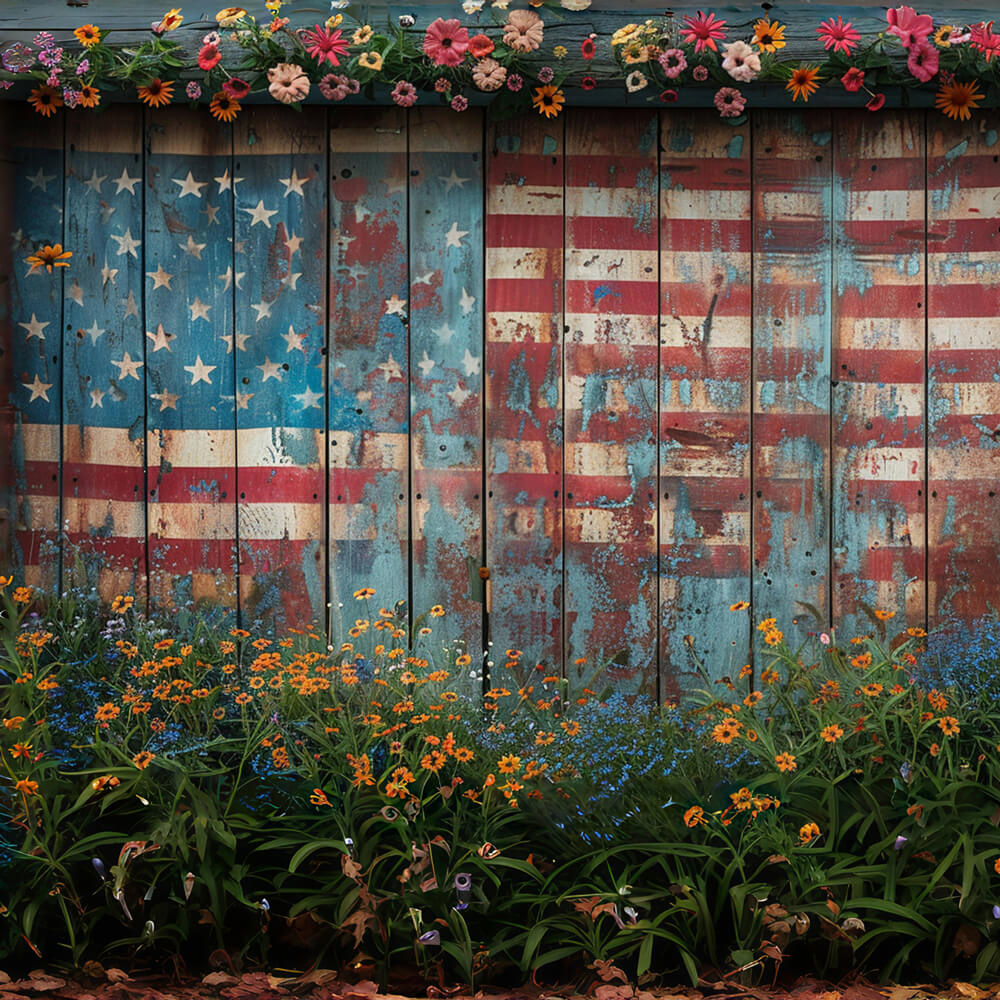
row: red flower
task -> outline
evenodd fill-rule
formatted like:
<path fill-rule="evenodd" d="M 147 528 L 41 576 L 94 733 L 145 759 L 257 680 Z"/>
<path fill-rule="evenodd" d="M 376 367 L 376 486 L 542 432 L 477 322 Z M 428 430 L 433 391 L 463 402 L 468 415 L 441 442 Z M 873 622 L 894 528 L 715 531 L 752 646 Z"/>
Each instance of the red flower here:
<path fill-rule="evenodd" d="M 864 71 L 856 67 L 852 67 L 841 77 L 841 81 L 846 90 L 852 92 L 856 92 L 863 86 L 865 75 Z"/>
<path fill-rule="evenodd" d="M 929 15 L 917 15 L 914 9 L 908 6 L 901 6 L 894 9 L 889 9 L 886 15 L 889 26 L 888 33 L 898 36 L 907 49 L 912 45 L 925 41 L 933 30 L 933 18 Z"/>
<path fill-rule="evenodd" d="M 672 89 L 666 89 L 660 93 L 659 97 L 662 102 L 667 103 L 673 103 L 677 101 L 678 97 L 677 91 Z"/>
<path fill-rule="evenodd" d="M 484 58 L 494 51 L 495 46 L 492 40 L 484 34 L 480 34 L 470 37 L 468 47 L 471 54 L 474 58 L 479 59 Z"/>
<path fill-rule="evenodd" d="M 238 101 L 246 97 L 250 92 L 250 85 L 242 79 L 237 77 L 232 77 L 223 83 L 222 88 L 223 92 L 231 98 Z"/>
<path fill-rule="evenodd" d="M 197 59 L 199 67 L 206 72 L 211 70 L 218 64 L 221 59 L 221 53 L 216 45 L 212 44 L 207 44 L 200 49 Z"/>
<path fill-rule="evenodd" d="M 458 19 L 445 20 L 439 17 L 427 27 L 423 45 L 424 53 L 437 65 L 457 66 L 462 62 L 469 47 L 469 38 L 467 30 L 461 25 Z"/>
<path fill-rule="evenodd" d="M 586 60 L 592 60 L 596 54 L 596 46 L 594 40 L 588 37 L 581 42 L 581 51 L 582 57 Z"/>
<path fill-rule="evenodd" d="M 317 24 L 314 29 L 303 29 L 300 33 L 309 55 L 321 65 L 325 60 L 335 66 L 339 65 L 339 56 L 348 54 L 348 41 L 343 37 L 340 29 L 331 31 Z"/>
<path fill-rule="evenodd" d="M 909 49 L 909 56 L 907 64 L 909 70 L 913 76 L 922 82 L 927 82 L 937 73 L 939 65 L 939 56 L 937 47 L 926 40 L 912 45 Z"/>
<path fill-rule="evenodd" d="M 585 90 L 593 90 L 597 84 L 595 79 L 590 76 L 586 76 L 581 79 L 581 87 Z"/>
<path fill-rule="evenodd" d="M 885 95 L 881 93 L 873 95 L 870 101 L 866 104 L 866 108 L 870 111 L 874 112 L 880 110 L 885 103 Z"/>
<path fill-rule="evenodd" d="M 994 21 L 980 23 L 970 28 L 970 46 L 984 54 L 987 62 L 991 61 L 992 57 L 1000 55 L 1000 36 L 993 33 L 992 29 Z"/>
<path fill-rule="evenodd" d="M 816 30 L 826 50 L 841 51 L 849 55 L 852 48 L 860 41 L 861 35 L 853 26 L 852 22 L 844 23 L 839 15 L 835 24 L 832 18 L 821 23 Z"/>
<path fill-rule="evenodd" d="M 725 25 L 726 21 L 717 19 L 713 13 L 704 14 L 698 10 L 697 16 L 685 15 L 685 22 L 687 29 L 684 34 L 684 41 L 695 46 L 695 52 L 701 52 L 705 47 L 717 52 L 716 41 L 725 39 L 725 33 L 721 30 Z"/>

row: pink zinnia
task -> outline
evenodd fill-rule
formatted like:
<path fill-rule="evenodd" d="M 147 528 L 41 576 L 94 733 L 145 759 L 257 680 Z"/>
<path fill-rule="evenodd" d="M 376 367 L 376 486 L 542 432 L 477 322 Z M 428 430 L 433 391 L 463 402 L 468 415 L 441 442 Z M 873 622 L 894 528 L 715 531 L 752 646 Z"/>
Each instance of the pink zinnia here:
<path fill-rule="evenodd" d="M 212 44 L 208 44 L 203 46 L 199 52 L 197 59 L 199 67 L 206 72 L 211 70 L 218 64 L 221 59 L 221 53 L 216 45 Z"/>
<path fill-rule="evenodd" d="M 857 67 L 852 67 L 841 77 L 841 81 L 846 90 L 850 92 L 856 92 L 863 86 L 865 77 L 865 72 Z"/>
<path fill-rule="evenodd" d="M 418 96 L 416 88 L 413 84 L 407 81 L 399 81 L 392 90 L 391 95 L 393 102 L 401 107 L 408 108 L 416 103 Z"/>
<path fill-rule="evenodd" d="M 426 55 L 437 65 L 457 66 L 462 62 L 469 45 L 468 30 L 462 26 L 458 19 L 445 20 L 439 17 L 428 26 L 422 47 Z"/>
<path fill-rule="evenodd" d="M 343 37 L 340 29 L 331 31 L 317 24 L 314 29 L 303 29 L 300 33 L 309 55 L 321 65 L 324 61 L 328 61 L 334 66 L 339 66 L 339 56 L 348 54 L 348 41 Z"/>
<path fill-rule="evenodd" d="M 676 79 L 687 67 L 687 60 L 682 50 L 674 48 L 667 50 L 660 54 L 659 62 L 667 79 Z"/>
<path fill-rule="evenodd" d="M 725 35 L 723 29 L 726 22 L 715 17 L 714 13 L 704 14 L 699 10 L 696 16 L 686 15 L 684 20 L 687 28 L 684 34 L 684 41 L 690 44 L 694 44 L 696 54 L 706 48 L 717 51 L 716 41 L 724 39 Z"/>
<path fill-rule="evenodd" d="M 912 45 L 909 49 L 909 57 L 907 63 L 908 68 L 912 75 L 922 82 L 927 82 L 937 73 L 939 66 L 939 54 L 937 48 L 927 41 Z"/>
<path fill-rule="evenodd" d="M 849 55 L 854 46 L 860 41 L 861 35 L 853 26 L 852 22 L 843 23 L 842 17 L 838 16 L 836 22 L 831 18 L 821 23 L 816 30 L 826 50 L 841 51 Z"/>
<path fill-rule="evenodd" d="M 740 91 L 734 88 L 724 87 L 717 92 L 714 98 L 714 104 L 719 111 L 721 117 L 736 117 L 743 113 L 746 101 Z"/>
<path fill-rule="evenodd" d="M 920 42 L 926 41 L 933 29 L 933 18 L 929 15 L 917 15 L 914 9 L 908 6 L 901 6 L 887 11 L 888 33 L 899 37 L 906 49 Z"/>

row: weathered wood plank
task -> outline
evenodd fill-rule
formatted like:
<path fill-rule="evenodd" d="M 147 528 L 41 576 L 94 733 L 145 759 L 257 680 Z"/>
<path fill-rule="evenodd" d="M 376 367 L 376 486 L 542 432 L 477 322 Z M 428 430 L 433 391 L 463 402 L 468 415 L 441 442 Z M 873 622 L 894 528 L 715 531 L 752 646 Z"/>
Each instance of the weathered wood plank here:
<path fill-rule="evenodd" d="M 46 121 L 26 106 L 12 114 L 9 140 L 15 165 L 15 184 L 11 194 L 13 201 L 13 268 L 10 273 L 13 391 L 10 401 L 14 408 L 13 460 L 15 465 L 14 566 L 23 582 L 54 592 L 61 584 L 60 428 L 62 389 L 62 338 L 65 288 L 72 288 L 74 277 L 67 278 L 62 268 L 32 272 L 25 259 L 44 245 L 65 244 L 63 212 L 64 132 L 62 120 Z"/>
<path fill-rule="evenodd" d="M 745 664 L 749 645 L 749 617 L 729 612 L 730 605 L 751 598 L 750 576 L 751 238 L 751 127 L 706 121 L 695 113 L 661 112 L 660 284 L 661 288 L 659 469 L 661 636 L 661 692 L 674 693 L 693 682 L 692 651 L 713 675 L 731 674 Z"/>
<path fill-rule="evenodd" d="M 656 111 L 610 111 L 566 114 L 565 255 L 565 488 L 564 523 L 566 670 L 574 689 L 580 689 L 601 668 L 596 687 L 611 683 L 617 691 L 657 691 L 657 581 L 656 572 L 658 245 L 658 119 Z"/>
<path fill-rule="evenodd" d="M 522 119 L 491 125 L 487 135 L 486 268 L 486 425 L 485 434 L 487 563 L 491 571 L 493 638 L 496 649 L 516 648 L 559 673 L 563 666 L 563 420 L 562 375 L 564 152 L 563 122 Z"/>
<path fill-rule="evenodd" d="M 14 451 L 15 406 L 14 399 L 19 392 L 15 379 L 13 354 L 14 334 L 11 295 L 11 280 L 0 281 L 0 569 L 6 576 L 15 565 L 14 532 L 16 502 Z M 0 104 L 0 191 L 14 192 L 16 183 L 16 164 L 12 148 L 13 121 L 15 106 L 7 102 Z M 0 234 L 11 234 L 15 231 L 13 198 L 7 196 L 0 198 Z M 0 238 L 0 274 L 13 275 L 14 246 L 12 238 Z"/>
<path fill-rule="evenodd" d="M 144 604 L 146 593 L 145 426 L 145 381 L 122 377 L 114 362 L 125 356 L 143 359 L 145 335 L 138 312 L 125 309 L 129 290 L 141 302 L 144 278 L 138 257 L 115 255 L 111 234 L 126 231 L 142 233 L 142 108 L 122 104 L 101 114 L 75 115 L 66 119 L 66 236 L 74 251 L 72 279 L 66 301 L 63 337 L 64 379 L 62 414 L 62 504 L 67 547 L 62 586 L 95 587 L 103 600 L 110 602 L 117 593 L 133 594 Z"/>
<path fill-rule="evenodd" d="M 146 345 L 145 366 L 134 377 L 123 367 L 117 381 L 145 377 L 148 403 L 147 434 L 150 598 L 155 607 L 166 608 L 203 601 L 236 608 L 236 460 L 234 363 L 222 338 L 233 333 L 233 301 L 242 289 L 246 268 L 233 251 L 233 186 L 240 181 L 233 173 L 231 129 L 184 108 L 147 112 L 145 122 L 147 139 L 146 222 L 140 250 L 143 260 Z M 137 255 L 128 242 L 120 242 L 117 257 Z"/>
<path fill-rule="evenodd" d="M 235 301 L 235 337 L 224 334 L 228 361 L 236 363 L 236 410 L 240 613 L 244 623 L 260 619 L 278 627 L 324 621 L 326 593 L 326 512 L 325 434 L 327 169 L 326 112 L 313 108 L 289 117 L 283 108 L 248 109 L 236 122 L 233 172 L 245 179 L 236 188 L 236 262 L 247 273 Z"/>
<path fill-rule="evenodd" d="M 929 609 L 932 624 L 956 617 L 969 621 L 1000 609 L 1000 409 L 997 373 L 1000 362 L 1000 323 L 997 306 L 1000 289 L 1000 251 L 997 247 L 997 207 L 1000 203 L 998 171 L 1000 116 L 993 111 L 965 124 L 935 119 L 928 133 L 927 181 L 928 213 L 928 505 Z"/>
<path fill-rule="evenodd" d="M 461 116 L 446 108 L 411 111 L 409 125 L 409 235 L 410 279 L 409 303 L 402 307 L 409 317 L 410 357 L 412 504 L 412 578 L 414 615 L 421 615 L 437 604 L 444 608 L 447 638 L 463 638 L 477 658 L 482 647 L 483 605 L 470 591 L 469 558 L 482 565 L 482 414 L 483 310 L 483 115 L 473 110 Z"/>
<path fill-rule="evenodd" d="M 859 602 L 897 613 L 900 621 L 925 624 L 925 508 L 924 421 L 925 363 L 924 114 L 915 112 L 893 112 L 874 119 L 869 113 L 841 112 L 834 115 L 834 204 L 832 421 L 833 429 L 832 605 L 834 623 L 849 636 L 869 631 L 873 625 L 860 611 Z"/>
<path fill-rule="evenodd" d="M 754 410 L 751 443 L 753 458 L 753 617 L 777 617 L 794 640 L 790 619 L 798 601 L 811 603 L 828 624 L 829 617 L 830 423 L 832 140 L 830 113 L 794 112 L 763 112 L 755 119 L 753 161 L 754 280 L 753 285 Z M 817 626 L 806 613 L 799 614 L 800 633 Z"/>
<path fill-rule="evenodd" d="M 410 506 L 408 330 L 397 303 L 408 298 L 406 116 L 400 109 L 345 112 L 330 120 L 330 302 L 328 375 L 329 399 L 329 598 L 335 609 L 343 603 L 345 620 L 353 622 L 356 603 L 351 594 L 364 587 L 375 588 L 377 602 L 391 608 L 398 600 L 408 600 Z"/>

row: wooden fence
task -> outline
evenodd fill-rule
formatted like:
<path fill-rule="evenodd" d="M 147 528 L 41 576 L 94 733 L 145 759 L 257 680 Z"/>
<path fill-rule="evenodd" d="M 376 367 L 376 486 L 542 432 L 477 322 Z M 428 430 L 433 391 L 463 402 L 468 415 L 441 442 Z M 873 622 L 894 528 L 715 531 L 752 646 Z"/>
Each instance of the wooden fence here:
<path fill-rule="evenodd" d="M 695 652 L 716 675 L 745 663 L 754 622 L 774 614 L 793 636 L 816 626 L 797 613 L 805 601 L 842 629 L 866 628 L 858 602 L 893 610 L 911 624 L 985 614 L 1000 605 L 1000 252 L 998 112 L 956 124 L 931 111 L 762 110 L 736 128 L 700 111 L 594 109 L 488 125 L 480 112 L 248 108 L 231 129 L 180 107 L 152 113 L 134 105 L 46 121 L 8 110 L 4 203 L 9 303 L 1 337 L 3 506 L 10 520 L 2 559 L 30 584 L 136 593 L 160 609 L 203 600 L 235 606 L 243 620 L 297 621 L 368 617 L 353 592 L 373 586 L 376 605 L 406 599 L 417 615 L 440 603 L 449 630 L 479 647 L 483 625 L 477 568 L 490 567 L 494 648 L 514 647 L 574 679 L 588 678 L 606 656 L 616 686 L 666 694 L 685 682 Z M 57 241 L 75 254 L 66 271 L 31 273 L 23 260 L 39 245 Z"/>

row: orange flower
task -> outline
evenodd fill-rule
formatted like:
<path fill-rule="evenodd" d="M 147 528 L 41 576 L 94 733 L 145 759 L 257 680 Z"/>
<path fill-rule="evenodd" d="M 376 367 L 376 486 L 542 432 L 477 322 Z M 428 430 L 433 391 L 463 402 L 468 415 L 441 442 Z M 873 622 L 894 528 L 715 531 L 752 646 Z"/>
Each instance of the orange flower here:
<path fill-rule="evenodd" d="M 790 753 L 784 752 L 776 756 L 775 761 L 780 772 L 791 772 L 797 769 L 796 757 Z"/>
<path fill-rule="evenodd" d="M 468 748 L 462 747 L 458 747 L 454 750 L 453 755 L 456 761 L 463 763 L 470 761 L 474 758 L 474 753 Z"/>
<path fill-rule="evenodd" d="M 950 716 L 944 716 L 938 720 L 938 725 L 946 737 L 960 733 L 960 728 L 957 718 Z"/>
<path fill-rule="evenodd" d="M 580 723 L 576 721 L 568 721 L 560 724 L 562 728 L 566 733 L 570 737 L 578 735 L 580 731 Z"/>
<path fill-rule="evenodd" d="M 310 802 L 315 805 L 320 806 L 330 806 L 332 805 L 324 791 L 319 788 L 314 788 L 310 797 Z"/>
<path fill-rule="evenodd" d="M 938 743 L 934 741 L 929 748 L 929 752 L 932 757 L 937 757 L 940 751 L 940 747 Z"/>
<path fill-rule="evenodd" d="M 183 19 L 180 8 L 175 8 L 168 11 L 154 29 L 155 33 L 162 33 L 171 31 L 179 27 Z"/>
<path fill-rule="evenodd" d="M 871 653 L 865 652 L 852 658 L 851 665 L 859 669 L 865 669 L 871 666 L 872 660 Z"/>
<path fill-rule="evenodd" d="M 372 588 L 366 587 L 355 591 L 353 595 L 356 600 L 364 600 L 375 596 L 376 591 Z"/>
<path fill-rule="evenodd" d="M 23 757 L 26 759 L 30 758 L 32 747 L 30 743 L 25 743 L 15 742 L 10 752 L 13 758 Z"/>
<path fill-rule="evenodd" d="M 521 761 L 520 757 L 512 755 L 507 755 L 499 759 L 497 766 L 499 773 L 504 774 L 515 774 L 520 769 Z"/>
<path fill-rule="evenodd" d="M 940 87 L 935 99 L 935 106 L 946 115 L 954 120 L 969 120 L 971 116 L 971 110 L 979 106 L 978 102 L 985 96 L 978 90 L 976 82 L 954 82 Z"/>
<path fill-rule="evenodd" d="M 44 268 L 47 272 L 52 273 L 53 267 L 69 267 L 68 259 L 74 255 L 71 251 L 64 251 L 62 245 L 58 243 L 54 245 L 45 245 L 27 258 L 26 262 L 32 265 L 30 273 L 34 273 Z M 30 588 L 17 588 L 13 595 L 15 600 L 24 603 L 31 600 L 31 593 Z M 19 594 L 29 595 L 20 599 Z"/>
<path fill-rule="evenodd" d="M 172 101 L 174 82 L 163 81 L 159 78 L 155 78 L 147 85 L 138 88 L 138 98 L 152 108 L 157 108 L 167 105 Z"/>
<path fill-rule="evenodd" d="M 75 29 L 73 33 L 83 47 L 89 48 L 99 43 L 101 41 L 99 28 L 92 24 L 86 24 Z"/>
<path fill-rule="evenodd" d="M 554 85 L 547 85 L 535 89 L 535 96 L 532 100 L 535 108 L 548 118 L 558 116 L 565 101 L 565 97 L 562 91 Z"/>
<path fill-rule="evenodd" d="M 793 93 L 793 101 L 800 98 L 805 102 L 819 88 L 818 79 L 818 67 L 799 67 L 793 71 L 791 76 L 787 82 L 785 89 Z"/>
<path fill-rule="evenodd" d="M 96 792 L 101 792 L 119 785 L 121 780 L 116 777 L 111 775 L 105 775 L 95 779 L 91 784 L 92 789 Z"/>
<path fill-rule="evenodd" d="M 445 610 L 443 606 L 439 604 L 433 606 L 430 610 L 430 615 L 433 617 L 441 617 L 445 615 Z"/>
<path fill-rule="evenodd" d="M 95 719 L 100 722 L 107 722 L 117 717 L 120 713 L 120 708 L 112 703 L 108 702 L 98 708 L 95 714 Z"/>
<path fill-rule="evenodd" d="M 997 858 L 994 863 L 994 869 L 996 873 L 1000 874 L 1000 858 Z"/>
<path fill-rule="evenodd" d="M 884 622 L 892 619 L 896 613 L 895 611 L 876 609 L 874 612 L 875 617 L 880 621 Z"/>
<path fill-rule="evenodd" d="M 33 106 L 35 111 L 49 118 L 59 107 L 63 106 L 63 100 L 60 91 L 56 88 L 43 85 L 32 90 L 27 101 Z"/>
<path fill-rule="evenodd" d="M 730 606 L 730 611 L 736 612 L 744 610 L 749 609 L 750 605 L 748 601 L 738 601 Z"/>
<path fill-rule="evenodd" d="M 145 750 L 136 754 L 132 759 L 134 765 L 140 770 L 145 770 L 155 758 L 154 754 L 147 750 Z"/>
<path fill-rule="evenodd" d="M 832 724 L 825 727 L 820 734 L 823 740 L 829 743 L 834 743 L 844 735 L 844 730 L 838 725 Z"/>
<path fill-rule="evenodd" d="M 871 697 L 877 697 L 883 690 L 883 685 L 876 683 L 870 683 L 862 687 L 861 690 L 864 695 Z"/>
<path fill-rule="evenodd" d="M 15 789 L 27 797 L 37 794 L 39 786 L 37 782 L 29 779 L 21 779 L 15 783 Z"/>
<path fill-rule="evenodd" d="M 692 806 L 683 814 L 683 821 L 688 828 L 693 828 L 700 824 L 707 823 L 703 808 L 699 806 Z"/>
<path fill-rule="evenodd" d="M 814 822 L 810 822 L 803 825 L 800 829 L 799 833 L 800 843 L 807 844 L 812 840 L 819 837 L 821 833 L 819 826 Z"/>
<path fill-rule="evenodd" d="M 712 737 L 715 742 L 725 745 L 731 744 L 738 735 L 741 728 L 741 723 L 734 719 L 727 719 L 713 727 Z"/>

